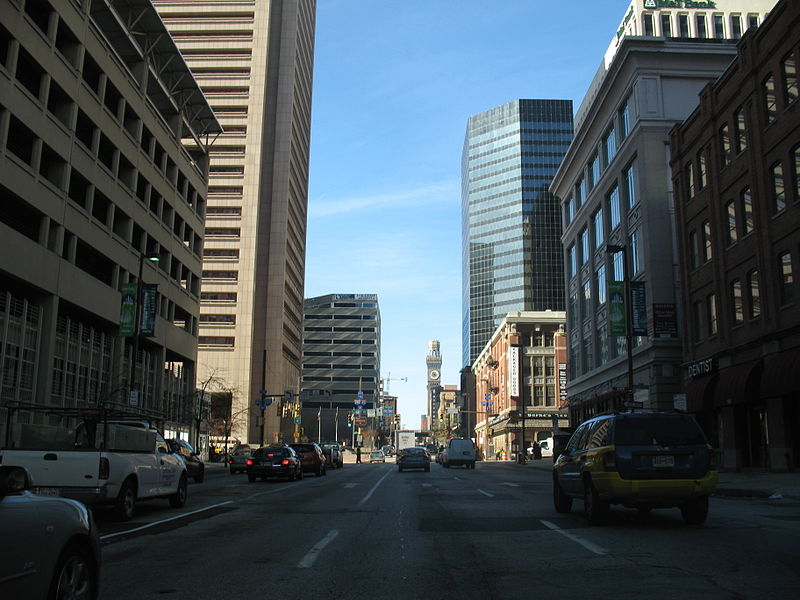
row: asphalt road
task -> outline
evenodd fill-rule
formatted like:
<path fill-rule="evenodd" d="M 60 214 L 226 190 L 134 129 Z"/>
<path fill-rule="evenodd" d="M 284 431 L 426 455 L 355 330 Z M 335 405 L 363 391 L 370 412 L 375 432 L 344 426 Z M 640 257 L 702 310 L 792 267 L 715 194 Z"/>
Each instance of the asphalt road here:
<path fill-rule="evenodd" d="M 133 522 L 120 525 L 100 511 L 97 518 L 104 536 L 101 599 L 314 599 L 319 600 L 466 599 L 677 598 L 794 600 L 800 587 L 800 501 L 712 497 L 710 517 L 703 527 L 685 526 L 677 509 L 657 510 L 642 516 L 637 511 L 614 506 L 609 525 L 588 528 L 582 516 L 582 502 L 576 501 L 571 514 L 561 515 L 553 510 L 548 471 L 522 468 L 510 463 L 479 463 L 474 471 L 431 465 L 431 471 L 398 472 L 392 462 L 385 464 L 348 465 L 323 477 L 308 476 L 297 482 L 276 481 L 248 483 L 245 476 L 220 473 L 190 487 L 190 501 L 184 509 L 171 509 L 166 501 L 143 502 Z"/>

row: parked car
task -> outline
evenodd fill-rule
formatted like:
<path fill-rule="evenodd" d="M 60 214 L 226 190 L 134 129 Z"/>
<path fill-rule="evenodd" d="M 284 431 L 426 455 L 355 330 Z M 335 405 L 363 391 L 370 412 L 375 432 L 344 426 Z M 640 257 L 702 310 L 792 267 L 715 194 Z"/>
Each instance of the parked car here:
<path fill-rule="evenodd" d="M 385 456 L 394 456 L 395 454 L 395 447 L 392 445 L 385 445 L 381 448 Z"/>
<path fill-rule="evenodd" d="M 252 449 L 248 446 L 246 447 L 241 447 L 235 450 L 228 458 L 228 466 L 231 474 L 246 472 L 247 461 L 252 455 Z"/>
<path fill-rule="evenodd" d="M 344 463 L 343 454 L 341 447 L 337 442 L 322 442 L 320 445 L 326 458 L 327 466 L 334 469 L 337 468 L 342 468 Z"/>
<path fill-rule="evenodd" d="M 59 497 L 44 497 L 31 494 L 31 480 L 26 468 L 0 465 L 0 528 L 4 540 L 0 545 L 0 598 L 49 598 L 76 598 L 95 600 L 98 595 L 101 555 L 97 530 L 91 513 L 81 502 Z"/>
<path fill-rule="evenodd" d="M 420 468 L 427 472 L 430 471 L 430 456 L 424 447 L 410 447 L 398 450 L 396 462 L 398 467 L 398 471 L 401 472 L 406 469 L 415 469 Z"/>
<path fill-rule="evenodd" d="M 275 445 L 262 447 L 254 451 L 251 457 L 246 460 L 246 470 L 248 481 L 252 483 L 259 477 L 265 481 L 270 477 L 283 477 L 290 481 L 303 478 L 303 470 L 300 460 L 294 450 L 286 445 Z"/>
<path fill-rule="evenodd" d="M 441 453 L 441 457 L 440 461 L 444 468 L 448 468 L 461 465 L 468 469 L 474 469 L 476 460 L 476 450 L 474 442 L 470 439 L 460 438 L 451 438 L 447 443 Z"/>
<path fill-rule="evenodd" d="M 178 439 L 169 439 L 168 443 L 172 452 L 180 456 L 183 460 L 186 466 L 188 476 L 198 483 L 203 482 L 205 466 L 197 451 L 186 441 Z"/>
<path fill-rule="evenodd" d="M 587 520 L 591 524 L 599 524 L 605 520 L 612 503 L 647 511 L 654 508 L 679 507 L 686 523 L 698 525 L 704 522 L 708 513 L 708 499 L 718 480 L 715 455 L 700 427 L 690 415 L 665 412 L 635 412 L 598 416 L 581 424 L 572 436 L 562 454 L 557 458 L 553 468 L 553 495 L 556 512 L 569 513 L 574 498 L 582 499 Z"/>
<path fill-rule="evenodd" d="M 385 463 L 385 456 L 382 450 L 374 450 L 370 452 L 369 461 L 371 463 L 376 462 Z"/>
<path fill-rule="evenodd" d="M 289 445 L 296 453 L 301 462 L 303 472 L 310 472 L 314 473 L 318 476 L 327 475 L 326 459 L 320 446 L 315 443 L 298 443 Z"/>

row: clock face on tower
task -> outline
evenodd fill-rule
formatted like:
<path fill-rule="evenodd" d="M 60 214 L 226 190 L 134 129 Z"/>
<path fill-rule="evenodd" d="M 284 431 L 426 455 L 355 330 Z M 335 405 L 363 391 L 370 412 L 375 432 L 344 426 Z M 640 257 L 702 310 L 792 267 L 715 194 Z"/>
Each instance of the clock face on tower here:
<path fill-rule="evenodd" d="M 434 380 L 438 380 L 440 376 L 440 375 L 439 371 L 434 369 L 429 372 L 429 379 Z"/>

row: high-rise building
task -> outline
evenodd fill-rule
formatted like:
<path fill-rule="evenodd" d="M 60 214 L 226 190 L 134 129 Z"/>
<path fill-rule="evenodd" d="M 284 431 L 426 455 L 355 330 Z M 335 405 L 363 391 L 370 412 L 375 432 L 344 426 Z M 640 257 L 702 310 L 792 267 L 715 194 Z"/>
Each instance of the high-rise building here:
<path fill-rule="evenodd" d="M 428 353 L 426 357 L 427 381 L 427 405 L 429 422 L 433 422 L 439 412 L 440 394 L 442 385 L 441 378 L 442 357 L 440 350 L 440 342 L 437 340 L 431 340 L 428 345 Z"/>
<path fill-rule="evenodd" d="M 302 367 L 303 408 L 301 414 L 303 423 L 312 423 L 311 428 L 305 426 L 305 434 L 314 439 L 321 433 L 321 440 L 335 439 L 337 418 L 339 439 L 347 428 L 347 416 L 352 409 L 370 410 L 378 407 L 379 389 L 381 325 L 378 298 L 375 294 L 331 294 L 304 300 L 304 333 Z M 355 405 L 354 400 L 363 400 L 363 404 Z M 317 414 L 321 425 L 317 426 Z"/>
<path fill-rule="evenodd" d="M 558 201 L 549 191 L 549 185 L 572 139 L 572 103 L 568 100 L 540 100 L 523 99 L 513 101 L 469 118 L 462 157 L 462 358 L 465 365 L 471 365 L 504 317 L 511 311 L 564 310 L 564 280 L 561 253 L 561 221 Z"/>
<path fill-rule="evenodd" d="M 307 195 L 316 0 L 251 0 L 243 2 L 220 0 L 154 0 L 158 10 L 225 130 L 212 144 L 199 330 L 198 380 L 213 374 L 235 390 L 234 411 L 249 410 L 233 436 L 257 443 L 260 432 L 254 400 L 262 389 L 271 395 L 291 390 L 297 394 L 300 380 L 307 212 Z M 264 429 L 267 442 L 277 438 L 281 427 L 275 411 L 268 411 Z"/>
<path fill-rule="evenodd" d="M 0 10 L 0 326 L 0 434 L 7 423 L 65 426 L 84 408 L 138 411 L 160 422 L 171 434 L 188 433 L 194 390 L 207 167 L 206 141 L 220 131 L 220 126 L 150 2 L 138 2 L 135 22 L 122 16 L 122 2 L 100 2 L 1 2 Z M 136 318 L 136 297 L 147 299 L 144 321 Z M 28 409 L 42 406 L 67 418 Z"/>

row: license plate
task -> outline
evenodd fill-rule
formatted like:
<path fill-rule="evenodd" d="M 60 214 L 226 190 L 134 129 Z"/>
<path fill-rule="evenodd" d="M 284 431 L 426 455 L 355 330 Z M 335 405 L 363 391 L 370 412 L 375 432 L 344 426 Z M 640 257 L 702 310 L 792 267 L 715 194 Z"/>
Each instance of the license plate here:
<path fill-rule="evenodd" d="M 61 497 L 60 488 L 46 487 L 41 487 L 39 488 L 35 488 L 35 494 L 40 496 L 53 497 Z"/>
<path fill-rule="evenodd" d="M 674 456 L 668 455 L 664 456 L 653 456 L 652 459 L 654 467 L 674 467 Z"/>

